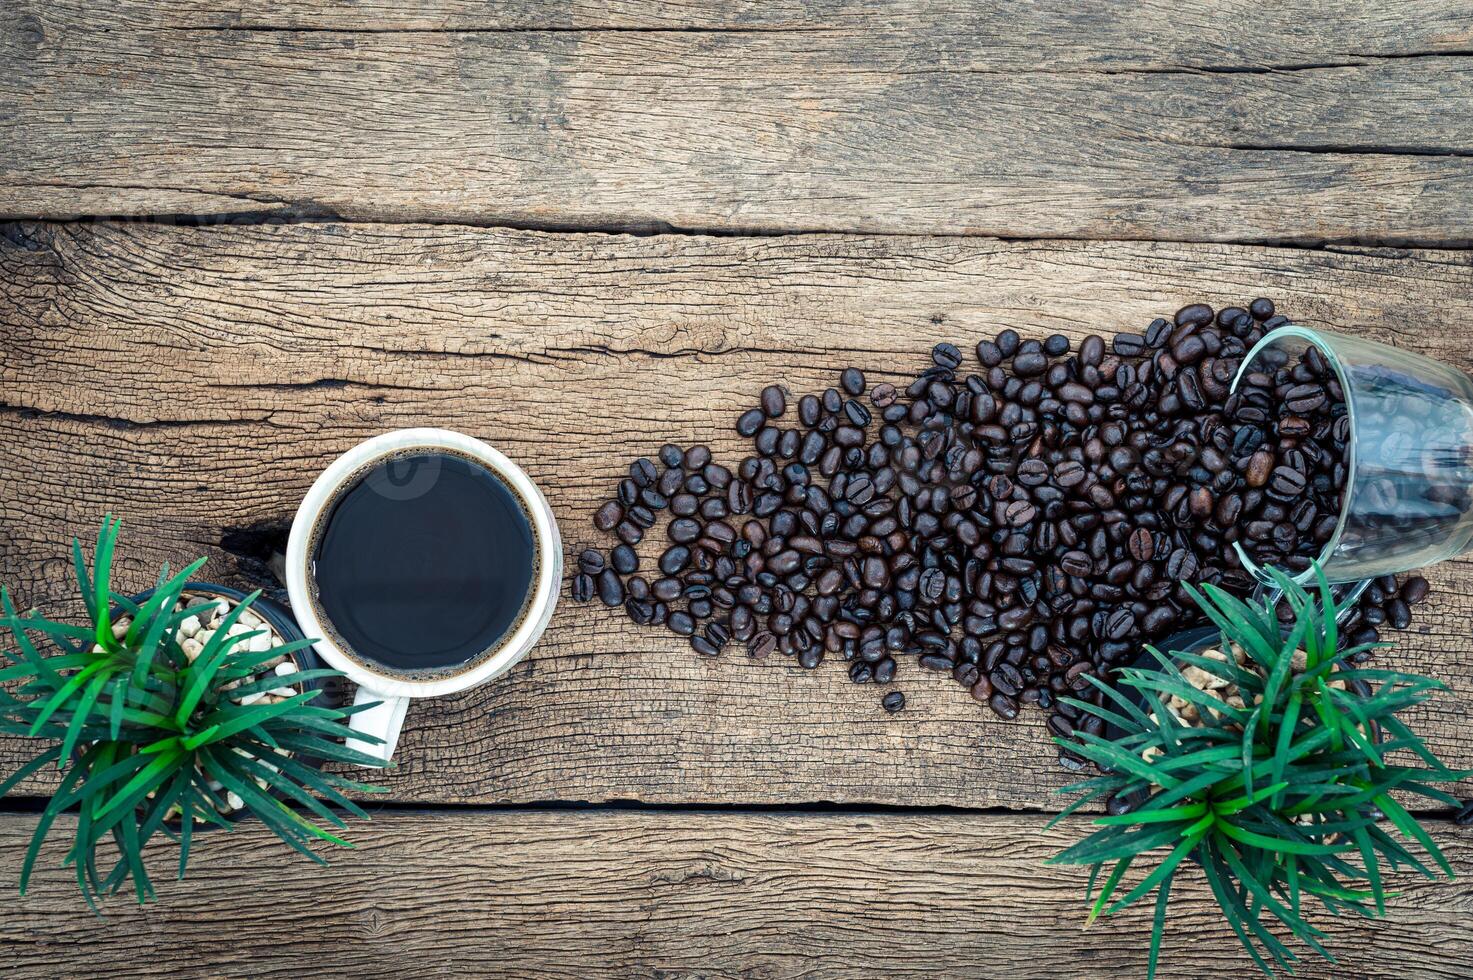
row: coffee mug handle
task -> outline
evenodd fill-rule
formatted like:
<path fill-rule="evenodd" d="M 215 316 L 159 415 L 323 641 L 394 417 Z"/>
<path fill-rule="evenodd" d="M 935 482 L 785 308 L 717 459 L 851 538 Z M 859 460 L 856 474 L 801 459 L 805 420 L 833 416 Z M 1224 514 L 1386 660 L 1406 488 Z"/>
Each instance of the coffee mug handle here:
<path fill-rule="evenodd" d="M 383 741 L 378 744 L 357 742 L 351 747 L 387 762 L 391 758 L 397 743 L 409 702 L 408 698 L 383 695 L 359 685 L 354 702 L 355 706 L 376 702 L 381 702 L 370 708 L 351 714 L 349 721 L 352 730 L 375 736 Z"/>

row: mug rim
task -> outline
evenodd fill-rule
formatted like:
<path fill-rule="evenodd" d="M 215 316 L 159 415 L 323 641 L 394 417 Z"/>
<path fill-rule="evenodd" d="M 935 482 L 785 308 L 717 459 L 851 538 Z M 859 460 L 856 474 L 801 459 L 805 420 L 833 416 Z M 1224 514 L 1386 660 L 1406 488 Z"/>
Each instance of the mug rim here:
<path fill-rule="evenodd" d="M 319 474 L 302 499 L 293 518 L 286 553 L 286 582 L 293 615 L 305 636 L 312 637 L 317 654 L 361 687 L 388 697 L 434 697 L 457 693 L 496 678 L 524 658 L 543 633 L 556 606 L 562 574 L 562 549 L 555 517 L 543 494 L 519 466 L 489 444 L 459 432 L 435 427 L 417 427 L 392 430 L 363 440 L 339 455 Z M 528 611 L 497 653 L 464 673 L 422 681 L 380 674 L 342 651 L 324 629 L 311 600 L 307 572 L 306 551 L 314 524 L 348 478 L 376 460 L 404 449 L 452 449 L 475 459 L 513 487 L 525 501 L 538 538 L 539 569 Z"/>

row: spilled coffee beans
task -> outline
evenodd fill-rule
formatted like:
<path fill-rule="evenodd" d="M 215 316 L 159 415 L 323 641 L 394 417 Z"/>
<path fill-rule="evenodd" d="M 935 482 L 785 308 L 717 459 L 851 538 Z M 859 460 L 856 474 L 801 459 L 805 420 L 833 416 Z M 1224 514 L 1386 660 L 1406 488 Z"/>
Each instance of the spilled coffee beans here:
<path fill-rule="evenodd" d="M 926 368 L 903 389 L 888 381 L 870 388 L 859 368 L 844 368 L 835 387 L 796 398 L 796 421 L 787 420 L 790 396 L 775 384 L 733 421 L 754 449 L 733 472 L 713 462 L 708 448 L 664 446 L 653 460 L 636 460 L 614 497 L 595 510 L 593 526 L 623 540 L 608 563 L 584 551 L 572 587 L 574 599 L 623 604 L 634 622 L 666 626 L 708 657 L 737 642 L 755 659 L 781 653 L 809 670 L 831 657 L 843 660 L 853 683 L 890 685 L 903 658 L 950 676 L 1003 719 L 1031 703 L 1051 712 L 1051 732 L 1100 731 L 1099 720 L 1061 701 L 1066 697 L 1098 702 L 1104 695 L 1088 681 L 1201 619 L 1182 583 L 1211 583 L 1243 596 L 1254 584 L 1229 547 L 1237 541 L 1256 562 L 1303 570 L 1333 533 L 1344 483 L 1348 424 L 1339 383 L 1316 351 L 1229 389 L 1248 348 L 1286 321 L 1265 298 L 1242 308 L 1192 304 L 1136 333 L 1086 337 L 1075 350 L 1063 334 L 1039 342 L 1007 329 L 975 344 L 975 371 L 955 344 L 938 343 Z M 1399 587 L 1389 578 L 1369 588 L 1347 624 L 1357 643 L 1374 639 L 1385 626 L 1404 627 L 1428 588 L 1415 577 Z M 619 582 L 644 531 L 664 540 L 653 552 L 661 577 L 636 594 Z M 881 700 L 886 711 L 902 710 L 904 694 L 890 690 Z M 652 516 L 666 505 L 676 515 L 661 529 Z"/>

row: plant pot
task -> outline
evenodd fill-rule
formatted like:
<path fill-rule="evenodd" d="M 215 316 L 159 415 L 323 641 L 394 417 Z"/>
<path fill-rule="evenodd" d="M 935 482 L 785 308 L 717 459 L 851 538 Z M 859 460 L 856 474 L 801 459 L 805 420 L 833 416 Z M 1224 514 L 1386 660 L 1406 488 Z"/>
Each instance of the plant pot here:
<path fill-rule="evenodd" d="M 249 608 L 265 620 L 285 644 L 305 637 L 289 612 L 283 605 L 263 596 L 256 597 Z M 181 594 L 187 596 L 214 596 L 237 604 L 249 594 L 227 586 L 201 581 L 190 581 Z M 326 706 L 335 705 L 340 699 L 340 693 L 332 678 L 308 681 L 301 685 L 306 690 L 315 690 L 319 693 L 310 703 Z M 314 647 L 305 647 L 287 655 L 301 671 L 322 669 L 328 666 L 316 655 Z M 242 808 L 220 813 L 221 817 L 230 822 L 238 822 L 254 815 L 248 809 Z M 130 597 L 136 604 L 146 602 L 156 590 L 149 589 Z M 193 834 L 218 828 L 217 824 L 196 821 Z M 304 756 L 299 761 L 308 766 L 320 766 L 321 760 Z M 112 612 L 114 618 L 127 613 L 115 606 Z M 177 829 L 179 824 L 178 818 L 167 820 L 167 824 Z"/>
<path fill-rule="evenodd" d="M 1219 644 L 1221 633 L 1217 627 L 1208 625 L 1196 627 L 1178 632 L 1155 647 L 1168 656 L 1177 651 L 1197 654 L 1208 647 Z M 1133 809 L 1145 801 L 1149 794 L 1144 790 L 1139 790 L 1129 796 L 1116 798 L 1117 802 L 1111 812 L 1122 812 Z M 1143 648 L 1137 657 L 1122 666 L 1126 668 L 1156 669 L 1159 661 L 1148 651 Z M 1143 709 L 1146 703 L 1143 694 L 1134 687 L 1119 685 L 1115 689 Z M 1113 742 L 1117 741 L 1125 734 L 1118 726 L 1107 723 L 1102 736 Z M 1368 696 L 1372 693 L 1370 687 L 1361 681 L 1352 681 L 1349 689 L 1362 696 Z M 1383 730 L 1373 724 L 1372 737 L 1378 743 L 1384 738 Z"/>
<path fill-rule="evenodd" d="M 306 638 L 286 607 L 262 595 L 252 603 L 251 609 L 267 621 L 285 643 Z M 183 590 L 184 594 L 201 594 L 217 596 L 237 603 L 246 598 L 248 593 L 227 586 L 201 581 L 192 581 Z M 328 667 L 317 655 L 314 647 L 306 647 L 289 655 L 303 671 Z M 319 696 L 311 702 L 319 705 L 336 699 L 329 680 L 308 681 L 305 687 L 319 690 Z M 135 603 L 147 602 L 155 590 L 150 589 L 131 596 Z M 114 617 L 123 614 L 122 610 L 116 607 L 112 611 Z"/>
<path fill-rule="evenodd" d="M 1178 632 L 1155 647 L 1169 656 L 1174 651 L 1197 653 L 1220 640 L 1220 632 L 1215 626 L 1201 626 Z M 1143 648 L 1137 658 L 1122 666 L 1128 668 L 1155 669 L 1158 661 Z M 1120 686 L 1117 690 L 1134 701 L 1139 706 L 1144 706 L 1145 700 L 1135 688 Z M 1113 741 L 1118 740 L 1124 733 L 1116 726 L 1107 723 L 1103 736 Z M 1350 689 L 1362 696 L 1367 696 L 1372 692 L 1364 682 L 1354 681 Z M 1374 733 L 1379 741 L 1381 734 L 1377 728 Z"/>

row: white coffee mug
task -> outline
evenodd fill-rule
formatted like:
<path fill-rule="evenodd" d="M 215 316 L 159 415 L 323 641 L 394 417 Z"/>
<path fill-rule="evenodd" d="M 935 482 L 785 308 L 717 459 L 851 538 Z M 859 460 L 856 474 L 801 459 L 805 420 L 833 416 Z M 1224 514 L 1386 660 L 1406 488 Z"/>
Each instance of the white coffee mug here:
<path fill-rule="evenodd" d="M 291 527 L 286 556 L 287 587 L 294 616 L 304 635 L 315 638 L 315 651 L 331 666 L 341 671 L 358 686 L 355 704 L 382 702 L 375 707 L 351 715 L 351 729 L 377 736 L 383 742 L 373 746 L 358 744 L 353 747 L 387 761 L 393 755 L 410 698 L 446 696 L 493 680 L 521 660 L 539 639 L 551 617 L 557 601 L 562 571 L 562 550 L 556 520 L 544 496 L 519 467 L 484 442 L 456 432 L 434 428 L 411 428 L 392 431 L 366 440 L 341 455 L 321 473 L 302 500 Z M 418 680 L 379 673 L 339 648 L 317 615 L 307 553 L 315 525 L 349 479 L 380 458 L 411 449 L 449 450 L 479 461 L 521 496 L 530 510 L 540 558 L 538 575 L 527 614 L 491 657 L 458 675 Z"/>

